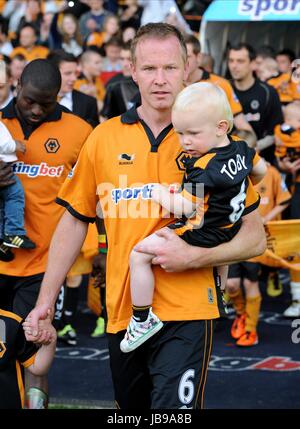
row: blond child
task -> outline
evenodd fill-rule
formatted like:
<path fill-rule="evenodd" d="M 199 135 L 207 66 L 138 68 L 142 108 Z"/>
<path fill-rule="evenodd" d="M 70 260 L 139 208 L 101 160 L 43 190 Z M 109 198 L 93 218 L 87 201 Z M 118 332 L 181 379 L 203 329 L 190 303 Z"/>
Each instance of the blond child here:
<path fill-rule="evenodd" d="M 174 232 L 189 244 L 202 247 L 214 247 L 233 238 L 240 229 L 242 215 L 246 214 L 245 199 L 250 175 L 253 182 L 258 183 L 265 173 L 265 164 L 256 153 L 254 149 L 249 148 L 246 142 L 232 140 L 228 135 L 233 127 L 233 117 L 225 92 L 215 85 L 208 83 L 196 83 L 185 88 L 177 97 L 172 110 L 172 122 L 185 152 L 184 164 L 185 170 L 184 179 L 179 192 L 170 192 L 169 187 L 158 184 L 152 185 L 151 199 L 180 219 L 168 225 Z M 151 266 L 151 261 L 155 255 L 144 254 L 133 250 L 130 257 L 131 289 L 133 312 L 126 334 L 120 345 L 121 350 L 126 353 L 138 347 L 162 328 L 163 322 L 151 311 L 154 287 L 154 277 Z M 227 267 L 220 267 L 214 270 L 218 291 L 221 295 L 221 286 L 225 287 Z M 153 234 L 143 240 L 145 242 L 164 246 L 164 239 Z M 204 184 L 204 193 L 200 194 Z"/>

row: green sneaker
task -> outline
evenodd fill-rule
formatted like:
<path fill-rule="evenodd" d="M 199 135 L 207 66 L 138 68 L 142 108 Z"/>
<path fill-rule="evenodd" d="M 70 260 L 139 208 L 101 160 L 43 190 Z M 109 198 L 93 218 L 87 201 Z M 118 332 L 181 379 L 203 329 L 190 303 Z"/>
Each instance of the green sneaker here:
<path fill-rule="evenodd" d="M 99 317 L 96 322 L 96 326 L 94 330 L 91 335 L 91 337 L 96 338 L 103 336 L 105 333 L 105 322 L 103 318 L 101 317 Z"/>
<path fill-rule="evenodd" d="M 77 337 L 75 329 L 69 324 L 70 325 L 67 325 L 61 330 L 57 332 L 58 339 L 64 342 L 69 345 L 74 346 L 78 345 L 77 344 Z"/>

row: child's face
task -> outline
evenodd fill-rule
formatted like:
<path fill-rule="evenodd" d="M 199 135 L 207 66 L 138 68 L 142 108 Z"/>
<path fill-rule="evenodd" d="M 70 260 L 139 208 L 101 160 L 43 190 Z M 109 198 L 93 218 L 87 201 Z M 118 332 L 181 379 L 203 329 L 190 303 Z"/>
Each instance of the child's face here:
<path fill-rule="evenodd" d="M 218 130 L 218 121 L 216 120 L 206 112 L 201 113 L 199 110 L 197 112 L 177 110 L 172 111 L 172 121 L 175 131 L 179 136 L 180 142 L 184 150 L 192 156 L 199 157 L 207 153 L 211 149 L 217 146 L 219 141 L 218 137 L 220 137 Z"/>
<path fill-rule="evenodd" d="M 296 130 L 300 130 L 300 105 L 299 107 L 299 111 L 290 112 L 289 114 L 285 115 L 285 123 L 289 125 Z"/>

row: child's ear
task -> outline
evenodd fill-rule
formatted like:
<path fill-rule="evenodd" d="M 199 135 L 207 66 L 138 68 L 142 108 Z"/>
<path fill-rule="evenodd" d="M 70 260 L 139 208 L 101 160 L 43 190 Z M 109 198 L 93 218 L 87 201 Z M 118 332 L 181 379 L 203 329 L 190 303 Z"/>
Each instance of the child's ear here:
<path fill-rule="evenodd" d="M 228 121 L 224 120 L 221 120 L 217 125 L 217 133 L 216 133 L 218 137 L 220 137 L 227 133 L 229 128 L 229 124 Z"/>

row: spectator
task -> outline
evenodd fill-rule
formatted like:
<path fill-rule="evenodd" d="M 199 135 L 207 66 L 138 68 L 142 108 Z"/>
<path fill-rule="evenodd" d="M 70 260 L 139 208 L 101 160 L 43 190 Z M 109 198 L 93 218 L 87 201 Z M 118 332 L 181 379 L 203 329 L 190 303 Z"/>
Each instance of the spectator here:
<path fill-rule="evenodd" d="M 14 96 L 16 96 L 16 89 L 21 75 L 26 65 L 26 58 L 21 54 L 16 54 L 11 60 L 9 67 L 11 77 L 10 82 L 11 80 L 11 90 Z"/>
<path fill-rule="evenodd" d="M 119 24 L 119 20 L 117 16 L 111 15 L 109 15 L 105 17 L 103 24 L 103 31 L 99 32 L 94 32 L 88 36 L 87 41 L 87 46 L 95 46 L 98 48 L 100 48 L 108 42 L 111 38 L 115 36 L 119 36 L 120 27 Z"/>
<path fill-rule="evenodd" d="M 105 120 L 120 115 L 133 106 L 132 101 L 139 91 L 137 86 L 131 76 L 131 71 L 130 66 L 131 60 L 130 47 L 130 43 L 128 43 L 121 48 L 121 56 L 122 72 L 108 81 L 106 88 L 106 93 L 104 101 L 104 105 L 101 114 L 102 119 Z"/>
<path fill-rule="evenodd" d="M 82 15 L 79 22 L 81 35 L 85 39 L 92 33 L 96 31 L 98 32 L 102 30 L 103 23 L 106 16 L 110 13 L 103 8 L 104 0 L 89 0 L 88 5 L 90 6 L 90 10 Z"/>
<path fill-rule="evenodd" d="M 75 16 L 71 14 L 67 14 L 61 15 L 56 14 L 53 18 L 50 29 L 50 34 L 49 49 L 54 50 L 63 49 L 64 51 L 73 55 L 76 57 L 80 56 L 83 51 L 83 42 L 82 37 L 80 33 L 78 20 Z"/>
<path fill-rule="evenodd" d="M 138 4 L 143 7 L 143 11 L 141 19 L 141 25 L 144 25 L 150 22 L 164 22 L 166 18 L 169 13 L 175 13 L 179 23 L 180 23 L 180 28 L 183 28 L 185 33 L 190 33 L 191 31 L 189 26 L 184 19 L 177 5 L 175 0 L 155 0 L 157 1 L 149 0 L 138 0 Z"/>
<path fill-rule="evenodd" d="M 80 58 L 81 73 L 75 83 L 74 88 L 86 94 L 94 97 L 97 99 L 98 107 L 99 111 L 101 111 L 103 105 L 103 101 L 105 94 L 105 89 L 102 81 L 100 76 L 102 69 L 102 58 L 100 54 L 96 51 L 91 49 L 84 52 Z"/>
<path fill-rule="evenodd" d="M 47 47 L 36 45 L 38 39 L 37 34 L 35 28 L 32 24 L 27 24 L 20 30 L 20 34 L 19 41 L 20 45 L 13 49 L 10 55 L 11 58 L 14 58 L 16 55 L 21 54 L 25 57 L 26 61 L 29 62 L 35 59 L 45 59 L 47 56 L 49 51 Z"/>
<path fill-rule="evenodd" d="M 122 33 L 122 42 L 125 43 L 129 42 L 129 41 L 133 40 L 136 34 L 136 29 L 133 27 L 126 27 Z"/>
<path fill-rule="evenodd" d="M 13 94 L 11 88 L 11 78 L 9 66 L 6 65 L 5 69 L 6 79 L 4 82 L 0 81 L 0 109 L 4 108 L 11 100 L 13 98 Z"/>
<path fill-rule="evenodd" d="M 141 18 L 143 10 L 143 7 L 139 6 L 138 4 L 138 0 L 124 0 L 124 1 L 120 9 L 120 14 L 121 28 L 124 30 L 129 27 L 133 27 L 136 31 L 140 26 L 141 22 Z"/>
<path fill-rule="evenodd" d="M 292 68 L 292 64 L 296 57 L 294 52 L 292 50 L 288 49 L 283 49 L 283 50 L 276 54 L 276 60 L 278 64 L 279 72 L 282 73 L 290 73 Z"/>
<path fill-rule="evenodd" d="M 266 83 L 261 81 L 254 77 L 253 70 L 256 56 L 255 52 L 251 46 L 242 43 L 230 48 L 228 58 L 228 66 L 233 79 L 232 84 L 234 91 L 238 98 L 242 106 L 246 118 L 256 133 L 257 141 L 256 148 L 265 159 L 273 164 L 275 160 L 274 152 L 275 148 L 274 141 L 274 129 L 276 125 L 282 123 L 283 117 L 279 97 L 275 89 Z"/>
<path fill-rule="evenodd" d="M 56 65 L 60 70 L 62 81 L 60 90 L 58 94 L 58 99 L 60 104 L 66 107 L 75 114 L 88 122 L 94 127 L 99 124 L 98 110 L 96 98 L 88 95 L 74 89 L 74 86 L 77 79 L 77 70 L 78 66 L 76 58 L 71 54 L 69 54 L 62 50 L 56 50 L 48 56 L 48 60 Z"/>
<path fill-rule="evenodd" d="M 120 59 L 121 49 L 121 41 L 117 38 L 113 36 L 104 46 L 105 56 L 103 60 L 101 78 L 104 84 L 111 78 L 122 71 L 122 67 Z"/>
<path fill-rule="evenodd" d="M 6 20 L 0 15 L 0 54 L 9 57 L 9 56 L 13 49 L 13 47 L 11 43 L 8 39 L 8 24 Z"/>
<path fill-rule="evenodd" d="M 26 8 L 26 2 L 22 0 L 17 0 L 13 1 L 7 1 L 3 10 L 2 15 L 5 18 L 9 20 L 9 27 L 8 29 L 10 38 L 15 38 L 17 33 L 17 28 L 18 30 L 20 20 L 24 16 Z"/>
<path fill-rule="evenodd" d="M 17 29 L 17 33 L 21 32 L 20 31 L 25 25 L 30 24 L 35 28 L 37 36 L 39 37 L 40 29 L 43 18 L 43 14 L 41 11 L 41 1 L 39 0 L 27 0 L 26 5 L 25 13 L 23 17 L 21 18 Z"/>
<path fill-rule="evenodd" d="M 262 46 L 257 50 L 256 55 L 255 61 L 253 63 L 253 70 L 255 73 L 257 78 L 261 79 L 260 73 L 261 69 L 262 62 L 267 58 L 271 58 L 275 59 L 275 52 L 273 48 L 271 46 L 265 45 L 266 46 Z"/>
<path fill-rule="evenodd" d="M 269 80 L 270 79 L 279 75 L 279 71 L 278 64 L 274 58 L 268 57 L 263 60 L 260 66 L 260 72 L 259 70 L 260 79 L 264 82 Z"/>

